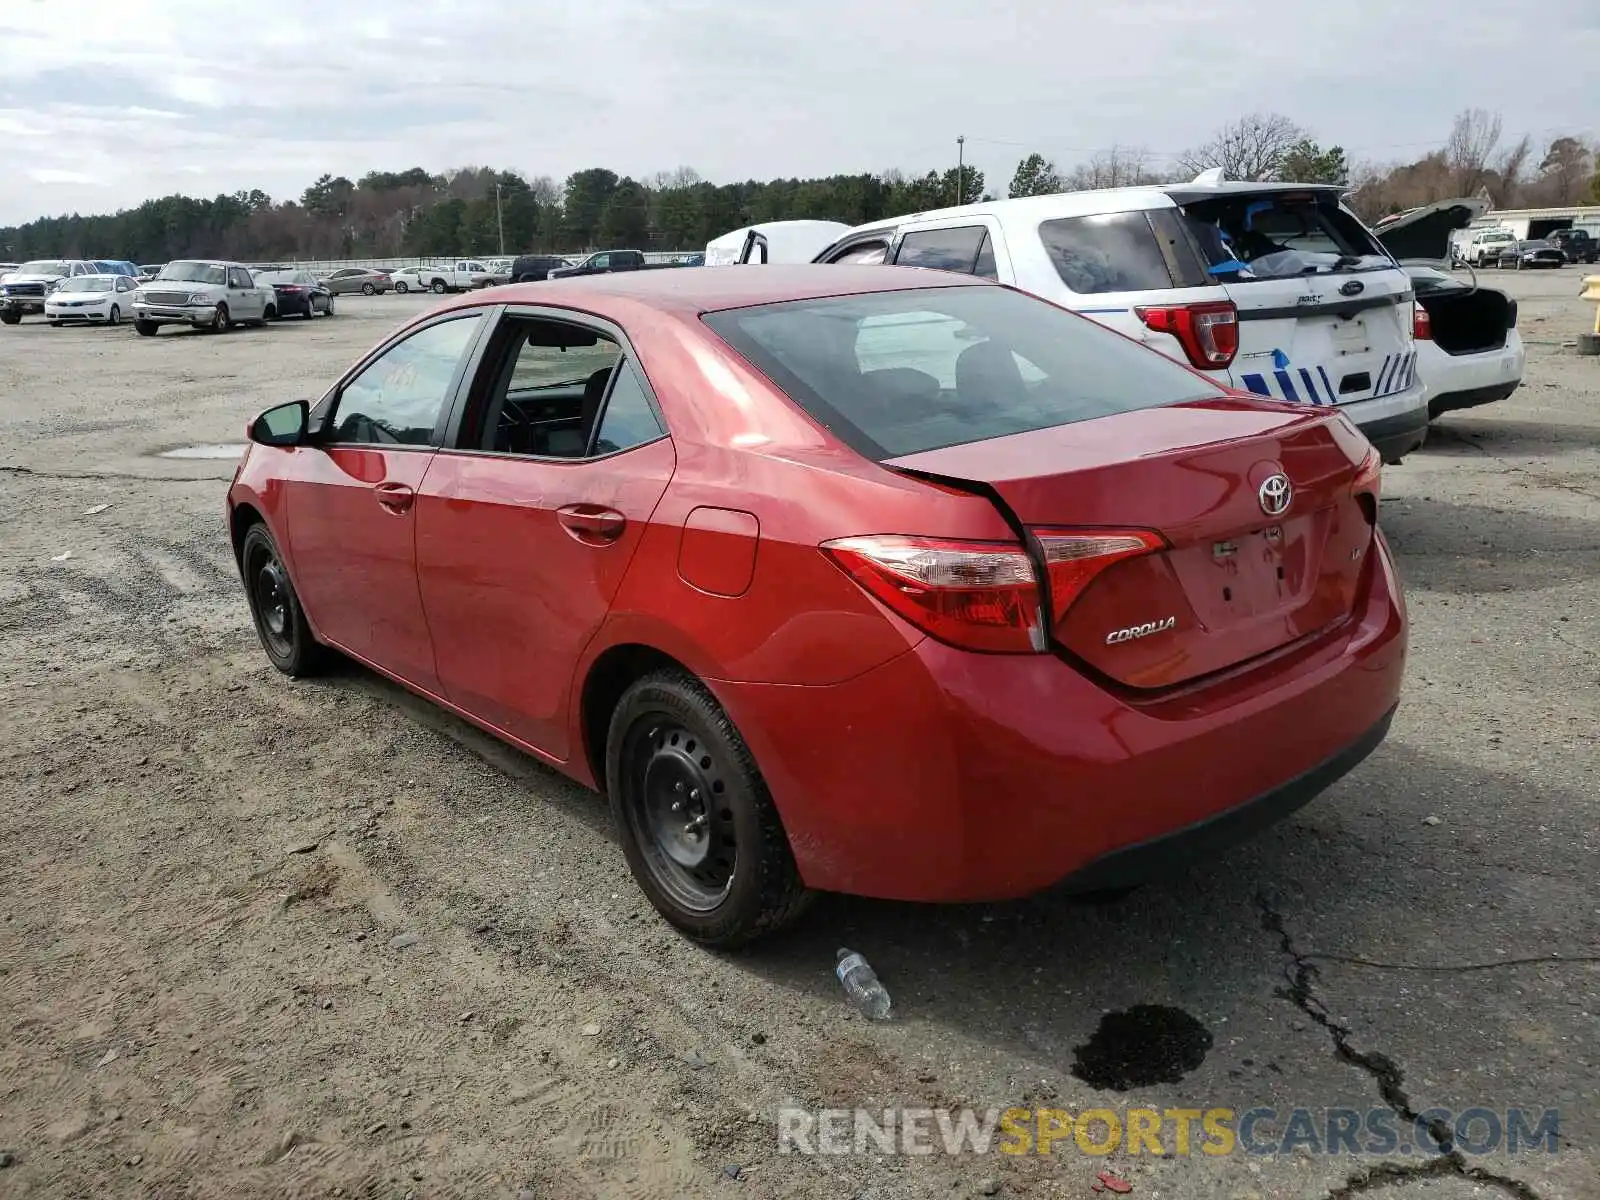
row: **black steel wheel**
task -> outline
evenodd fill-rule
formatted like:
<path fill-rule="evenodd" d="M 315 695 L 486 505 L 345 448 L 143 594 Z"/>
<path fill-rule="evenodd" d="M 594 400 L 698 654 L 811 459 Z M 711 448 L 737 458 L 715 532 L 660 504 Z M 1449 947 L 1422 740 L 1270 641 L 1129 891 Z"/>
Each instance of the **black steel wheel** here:
<path fill-rule="evenodd" d="M 314 639 L 274 540 L 264 524 L 257 523 L 248 531 L 241 549 L 241 568 L 252 617 L 263 647 L 274 666 L 284 674 L 298 676 L 313 672 L 321 656 L 321 647 Z"/>
<path fill-rule="evenodd" d="M 678 672 L 659 672 L 638 680 L 625 692 L 612 716 L 606 750 L 607 789 L 629 867 L 654 907 L 672 924 L 700 943 L 729 949 L 783 926 L 800 913 L 808 895 L 800 881 L 782 823 L 746 743 L 708 690 L 695 679 Z"/>

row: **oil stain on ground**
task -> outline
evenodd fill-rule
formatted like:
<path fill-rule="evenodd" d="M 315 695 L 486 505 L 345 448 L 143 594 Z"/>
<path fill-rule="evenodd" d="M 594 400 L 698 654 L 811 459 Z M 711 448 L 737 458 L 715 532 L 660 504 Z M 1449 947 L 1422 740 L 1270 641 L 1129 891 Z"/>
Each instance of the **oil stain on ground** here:
<path fill-rule="evenodd" d="M 1126 1010 L 1107 1012 L 1088 1042 L 1074 1048 L 1075 1058 L 1072 1075 L 1101 1090 L 1121 1091 L 1163 1083 L 1176 1083 L 1201 1065 L 1213 1044 L 1212 1034 L 1196 1018 L 1178 1008 L 1156 1005 L 1135 1005 Z"/>

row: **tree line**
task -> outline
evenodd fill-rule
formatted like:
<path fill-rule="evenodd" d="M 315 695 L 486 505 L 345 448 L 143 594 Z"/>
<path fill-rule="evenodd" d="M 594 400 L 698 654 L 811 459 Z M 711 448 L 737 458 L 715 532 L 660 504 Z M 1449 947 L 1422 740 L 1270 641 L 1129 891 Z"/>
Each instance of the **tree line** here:
<path fill-rule="evenodd" d="M 461 253 L 575 252 L 601 246 L 687 251 L 744 224 L 782 219 L 824 219 L 856 224 L 990 197 L 982 171 L 955 166 L 912 176 L 898 171 L 712 184 L 687 167 L 640 180 L 598 166 L 575 172 L 561 182 L 512 170 L 478 167 L 433 173 L 421 167 L 368 173 L 356 180 L 324 173 L 296 199 L 276 200 L 257 188 L 207 199 L 171 194 L 110 215 L 48 217 L 0 230 L 0 251 L 8 258 L 111 256 L 149 262 L 208 255 L 248 261 L 446 256 Z M 1190 179 L 1203 170 L 1220 166 L 1227 179 L 1331 183 L 1349 187 L 1351 203 L 1366 220 L 1451 197 L 1485 195 L 1498 207 L 1600 203 L 1595 147 L 1576 137 L 1557 137 L 1538 158 L 1529 136 L 1507 143 L 1499 116 L 1473 108 L 1460 113 L 1440 147 L 1410 162 L 1350 164 L 1341 145 L 1321 145 L 1309 129 L 1278 113 L 1252 113 L 1222 127 L 1206 142 L 1162 163 L 1138 146 L 1116 146 L 1063 170 L 1039 152 L 1023 157 L 1003 194 L 1012 197 Z"/>

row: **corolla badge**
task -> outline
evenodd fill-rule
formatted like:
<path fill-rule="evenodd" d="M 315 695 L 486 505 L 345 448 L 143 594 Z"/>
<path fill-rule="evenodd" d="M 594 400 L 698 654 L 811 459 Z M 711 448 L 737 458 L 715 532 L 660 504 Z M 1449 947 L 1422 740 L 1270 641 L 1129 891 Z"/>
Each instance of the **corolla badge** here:
<path fill-rule="evenodd" d="M 1176 616 L 1169 616 L 1162 619 L 1114 631 L 1106 636 L 1105 643 L 1109 645 L 1130 641 L 1173 629 L 1176 624 Z"/>
<path fill-rule="evenodd" d="M 1341 294 L 1348 297 L 1355 296 L 1364 291 L 1364 283 L 1359 280 L 1350 280 L 1343 284 L 1339 289 Z"/>
<path fill-rule="evenodd" d="M 1290 506 L 1293 496 L 1293 487 L 1287 476 L 1281 473 L 1276 473 L 1267 477 L 1261 484 L 1258 490 L 1258 497 L 1261 508 L 1266 515 L 1275 517 L 1284 514 Z"/>

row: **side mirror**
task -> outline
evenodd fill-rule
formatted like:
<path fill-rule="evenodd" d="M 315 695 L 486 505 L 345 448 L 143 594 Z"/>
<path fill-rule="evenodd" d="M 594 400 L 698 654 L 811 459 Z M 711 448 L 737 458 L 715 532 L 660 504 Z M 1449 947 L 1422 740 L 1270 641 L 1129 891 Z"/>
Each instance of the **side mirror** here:
<path fill-rule="evenodd" d="M 305 443 L 309 422 L 309 405 L 307 401 L 299 400 L 268 409 L 257 416 L 250 424 L 247 431 L 250 440 L 262 445 L 283 447 L 299 445 Z"/>

